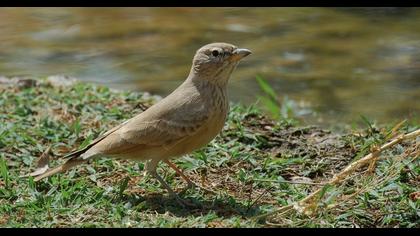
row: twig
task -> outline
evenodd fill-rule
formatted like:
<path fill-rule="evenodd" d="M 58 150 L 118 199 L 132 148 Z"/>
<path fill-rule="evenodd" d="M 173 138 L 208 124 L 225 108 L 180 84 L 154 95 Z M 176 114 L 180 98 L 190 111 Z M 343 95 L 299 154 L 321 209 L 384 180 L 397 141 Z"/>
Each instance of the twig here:
<path fill-rule="evenodd" d="M 372 160 L 378 157 L 381 152 L 397 144 L 402 142 L 404 140 L 408 140 L 413 139 L 420 136 L 420 128 L 410 133 L 401 135 L 389 142 L 385 144 L 373 152 L 358 160 L 352 163 L 325 184 L 333 185 L 341 182 L 350 174 L 360 167 L 368 163 Z M 299 206 L 303 206 L 312 200 L 321 192 L 323 188 L 320 188 L 309 195 L 295 204 L 282 207 L 272 212 L 260 215 L 254 218 L 260 219 L 274 214 L 281 213 L 289 209 L 293 208 L 293 205 Z M 303 207 L 304 213 L 307 207 Z M 297 207 L 293 209 L 300 208 Z"/>
<path fill-rule="evenodd" d="M 382 151 L 395 145 L 405 140 L 411 139 L 416 137 L 420 135 L 420 129 L 417 130 L 405 135 L 401 135 L 388 143 L 387 143 L 379 148 L 375 151 L 369 154 L 355 162 L 354 162 L 349 165 L 342 171 L 338 174 L 331 180 L 327 183 L 332 185 L 340 182 L 347 176 L 353 172 L 358 168 L 366 164 L 372 160 L 372 159 L 376 159 Z M 308 202 L 313 199 L 316 195 L 322 191 L 322 188 L 317 190 L 299 202 L 298 205 L 303 205 L 303 204 Z"/>
<path fill-rule="evenodd" d="M 283 213 L 285 213 L 294 208 L 293 207 L 292 205 L 286 205 L 288 206 L 284 206 L 279 208 L 278 209 L 271 212 L 270 212 L 253 217 L 252 219 L 256 220 L 258 219 L 262 219 L 274 214 Z"/>
<path fill-rule="evenodd" d="M 266 182 L 283 183 L 296 184 L 313 185 L 320 185 L 322 186 L 326 184 L 326 183 L 307 182 L 300 181 L 296 181 L 280 180 L 273 180 L 257 179 L 253 180 L 255 181 Z"/>
<path fill-rule="evenodd" d="M 267 189 L 260 194 L 260 196 L 255 199 L 247 208 L 247 212 L 253 207 L 255 203 L 259 200 L 269 191 L 274 187 L 271 187 Z"/>

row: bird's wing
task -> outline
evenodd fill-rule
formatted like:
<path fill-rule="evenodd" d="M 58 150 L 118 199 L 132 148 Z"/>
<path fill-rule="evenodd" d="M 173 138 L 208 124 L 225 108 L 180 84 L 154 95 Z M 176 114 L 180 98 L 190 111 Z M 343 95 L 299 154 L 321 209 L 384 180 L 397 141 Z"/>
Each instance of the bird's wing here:
<path fill-rule="evenodd" d="M 185 138 L 192 136 L 200 130 L 209 118 L 210 115 L 203 105 L 197 106 L 190 104 L 186 107 L 177 107 L 176 109 L 166 108 L 164 113 L 157 115 L 147 116 L 154 111 L 148 109 L 144 114 L 133 118 L 106 137 L 93 147 L 103 154 L 120 154 L 128 152 L 132 149 L 140 148 L 141 146 L 146 147 L 159 146 L 168 149 Z"/>
<path fill-rule="evenodd" d="M 199 121 L 194 120 L 190 120 L 183 122 L 162 119 L 146 122 L 137 123 L 135 126 L 126 126 L 121 129 L 118 133 L 122 139 L 123 139 L 127 142 L 135 144 L 141 144 L 154 145 L 159 146 L 167 144 L 185 137 L 191 136 L 195 134 L 203 125 L 208 118 L 207 116 L 203 116 L 203 119 Z"/>

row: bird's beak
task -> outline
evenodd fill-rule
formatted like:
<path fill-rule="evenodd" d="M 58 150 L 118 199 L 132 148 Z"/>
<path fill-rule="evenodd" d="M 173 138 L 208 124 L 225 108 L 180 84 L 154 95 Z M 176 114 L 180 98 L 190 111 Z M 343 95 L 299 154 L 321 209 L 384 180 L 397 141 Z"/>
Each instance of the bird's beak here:
<path fill-rule="evenodd" d="M 235 49 L 232 53 L 232 55 L 230 59 L 230 60 L 234 61 L 238 61 L 247 56 L 251 54 L 252 52 L 250 50 L 243 48 L 237 48 L 239 49 Z"/>

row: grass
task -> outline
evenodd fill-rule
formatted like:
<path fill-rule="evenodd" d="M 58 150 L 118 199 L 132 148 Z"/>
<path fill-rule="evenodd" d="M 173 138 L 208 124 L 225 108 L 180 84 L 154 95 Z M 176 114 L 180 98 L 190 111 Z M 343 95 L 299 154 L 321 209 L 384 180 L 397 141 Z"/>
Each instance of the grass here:
<path fill-rule="evenodd" d="M 363 168 L 342 184 L 335 186 L 321 185 L 349 164 L 370 152 L 375 145 L 380 145 L 391 138 L 394 124 L 379 126 L 365 118 L 365 126 L 338 134 L 316 127 L 299 125 L 289 116 L 282 115 L 275 118 L 269 118 L 256 106 L 233 105 L 223 132 L 207 146 L 186 157 L 174 161 L 195 182 L 213 190 L 216 194 L 206 193 L 199 189 L 190 189 L 181 196 L 195 205 L 184 209 L 162 189 L 157 181 L 143 174 L 144 164 L 108 159 L 100 159 L 73 169 L 66 173 L 53 176 L 36 184 L 31 177 L 22 177 L 35 169 L 37 159 L 47 148 L 51 147 L 51 167 L 63 162 L 60 156 L 87 144 L 99 134 L 140 112 L 146 107 L 155 103 L 157 98 L 144 93 L 113 91 L 105 87 L 79 83 L 65 87 L 54 87 L 44 80 L 39 80 L 35 86 L 0 86 L 0 226 L 5 227 L 420 227 L 420 202 L 416 194 L 420 191 L 419 140 L 408 141 L 384 152 L 377 161 L 373 169 Z M 300 200 L 319 188 L 324 188 L 313 213 L 309 215 L 297 211 L 263 220 L 254 219 L 259 215 Z M 187 184 L 164 164 L 160 164 L 158 170 L 173 188 L 180 192 Z M 399 132 L 409 132 L 419 127 L 414 124 L 403 124 Z"/>

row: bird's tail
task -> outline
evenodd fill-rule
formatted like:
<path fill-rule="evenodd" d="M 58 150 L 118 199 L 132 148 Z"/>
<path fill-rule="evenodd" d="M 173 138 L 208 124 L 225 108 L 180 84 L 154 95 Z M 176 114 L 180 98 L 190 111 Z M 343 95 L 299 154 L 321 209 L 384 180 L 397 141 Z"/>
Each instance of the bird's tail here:
<path fill-rule="evenodd" d="M 87 161 L 78 157 L 74 157 L 70 159 L 69 159 L 63 164 L 54 168 L 48 170 L 44 173 L 35 177 L 34 180 L 36 182 L 40 180 L 53 175 L 59 173 L 66 171 L 73 167 L 83 163 Z"/>

